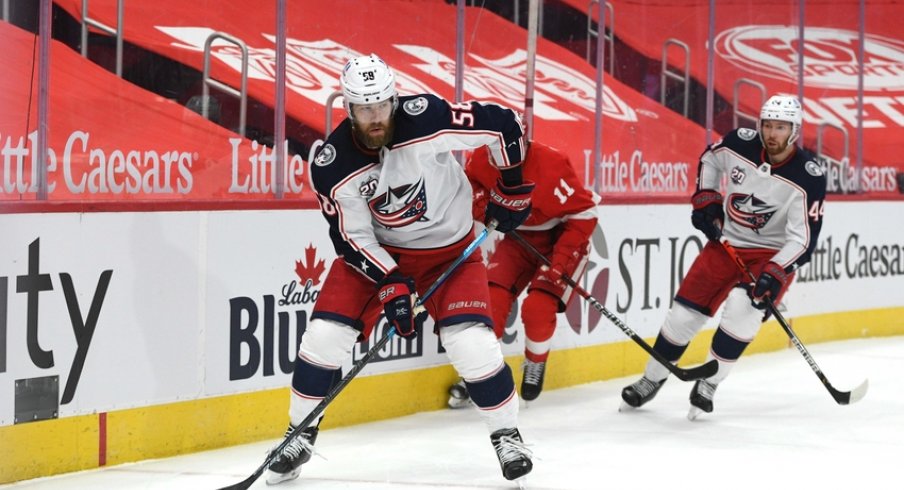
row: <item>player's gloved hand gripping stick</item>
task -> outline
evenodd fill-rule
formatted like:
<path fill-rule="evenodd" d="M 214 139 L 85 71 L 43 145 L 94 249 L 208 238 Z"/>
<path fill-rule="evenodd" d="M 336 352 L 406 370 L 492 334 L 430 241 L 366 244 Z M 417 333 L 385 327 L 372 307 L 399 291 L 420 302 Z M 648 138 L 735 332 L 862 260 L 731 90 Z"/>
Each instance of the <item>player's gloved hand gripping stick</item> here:
<path fill-rule="evenodd" d="M 778 310 L 770 295 L 763 294 L 761 301 L 765 303 L 767 310 L 772 314 L 789 337 L 792 343 L 799 351 L 836 402 L 841 405 L 845 405 L 856 402 L 864 397 L 868 389 L 868 380 L 865 380 L 853 390 L 844 392 L 834 388 L 790 326 Z M 758 280 L 750 271 L 745 263 L 731 244 L 724 237 L 720 242 L 725 250 L 742 272 L 746 274 L 753 283 L 757 284 Z"/>
<path fill-rule="evenodd" d="M 222 490 L 246 490 L 259 478 L 272 462 L 275 457 L 279 454 L 306 428 L 322 413 L 330 402 L 335 398 L 366 365 L 376 353 L 382 350 L 390 339 L 396 334 L 395 327 L 391 326 L 375 345 L 371 348 L 333 388 L 303 421 L 274 449 L 269 454 L 265 461 L 246 479 L 236 484 L 218 489 Z M 469 244 L 461 254 L 443 273 L 417 301 L 414 306 L 414 315 L 419 315 L 424 308 L 423 304 L 480 245 L 497 226 L 496 221 L 491 221 L 487 227 Z"/>
<path fill-rule="evenodd" d="M 702 365 L 689 369 L 681 368 L 673 364 L 659 354 L 637 334 L 581 287 L 570 277 L 564 273 L 558 276 L 594 307 L 655 359 L 666 367 L 670 372 L 683 381 L 695 380 L 710 377 L 718 371 L 718 363 L 715 359 Z M 551 262 L 539 251 L 516 232 L 512 231 L 508 235 L 515 239 L 548 267 L 552 266 Z"/>

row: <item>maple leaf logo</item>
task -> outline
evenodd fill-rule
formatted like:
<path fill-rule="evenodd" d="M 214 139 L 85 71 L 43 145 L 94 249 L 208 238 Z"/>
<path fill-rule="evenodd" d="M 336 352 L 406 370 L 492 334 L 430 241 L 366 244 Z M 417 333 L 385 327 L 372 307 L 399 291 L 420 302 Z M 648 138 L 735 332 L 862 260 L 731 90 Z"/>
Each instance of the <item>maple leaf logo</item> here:
<path fill-rule="evenodd" d="M 325 270 L 323 259 L 317 260 L 316 255 L 316 250 L 311 243 L 305 250 L 305 256 L 304 261 L 296 261 L 295 271 L 299 278 L 299 283 L 304 285 L 309 279 L 314 287 L 320 283 L 320 277 Z"/>

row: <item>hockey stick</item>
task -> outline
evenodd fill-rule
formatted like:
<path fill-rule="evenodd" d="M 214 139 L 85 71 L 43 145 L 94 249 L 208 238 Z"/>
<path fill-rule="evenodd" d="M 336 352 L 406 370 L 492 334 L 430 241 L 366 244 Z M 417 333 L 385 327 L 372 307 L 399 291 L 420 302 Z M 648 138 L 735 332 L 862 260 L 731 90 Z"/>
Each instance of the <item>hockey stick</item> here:
<path fill-rule="evenodd" d="M 395 333 L 395 327 L 390 327 L 380 339 L 352 368 L 330 391 L 305 419 L 273 450 L 269 454 L 265 461 L 246 479 L 236 484 L 220 488 L 219 490 L 246 490 L 258 479 L 280 453 L 313 422 L 377 353 L 382 350 Z M 415 304 L 415 310 L 422 308 L 424 303 L 479 246 L 496 227 L 497 223 L 492 221 L 464 250 L 460 255 L 439 277 Z"/>
<path fill-rule="evenodd" d="M 581 296 L 586 300 L 598 311 L 614 324 L 656 360 L 663 365 L 678 378 L 684 381 L 690 381 L 709 377 L 715 374 L 718 369 L 718 361 L 714 360 L 693 368 L 687 369 L 681 368 L 664 358 L 636 333 L 600 303 L 588 292 L 580 286 L 568 275 L 562 273 L 561 278 Z M 552 264 L 544 255 L 514 230 L 507 234 L 512 237 L 539 259 L 549 268 Z"/>
<path fill-rule="evenodd" d="M 868 380 L 865 380 L 853 390 L 844 392 L 834 388 L 798 337 L 776 307 L 771 297 L 765 296 L 764 300 L 769 311 L 775 318 L 798 350 L 837 403 L 841 405 L 847 405 L 858 401 L 864 397 L 868 388 Z M 756 283 L 757 279 L 749 269 L 734 247 L 723 238 L 720 242 L 725 250 L 742 272 L 746 274 L 752 282 Z"/>

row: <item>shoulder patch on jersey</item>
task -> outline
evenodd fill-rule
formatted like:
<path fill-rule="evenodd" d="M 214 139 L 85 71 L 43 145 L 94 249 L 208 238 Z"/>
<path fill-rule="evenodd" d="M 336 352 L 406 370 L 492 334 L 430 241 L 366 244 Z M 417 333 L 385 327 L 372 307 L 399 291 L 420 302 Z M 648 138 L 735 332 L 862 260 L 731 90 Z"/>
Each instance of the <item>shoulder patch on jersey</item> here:
<path fill-rule="evenodd" d="M 336 152 L 335 147 L 331 144 L 326 144 L 321 150 L 314 160 L 314 164 L 321 167 L 326 166 L 333 162 L 336 157 Z"/>
<path fill-rule="evenodd" d="M 824 175 L 824 169 L 820 164 L 812 160 L 810 160 L 805 163 L 805 170 L 811 175 L 815 177 L 819 177 Z"/>
<path fill-rule="evenodd" d="M 757 131 L 749 128 L 739 128 L 737 132 L 739 138 L 745 141 L 750 141 L 754 139 L 757 135 Z"/>
<path fill-rule="evenodd" d="M 426 110 L 428 106 L 428 102 L 426 98 L 422 97 L 418 97 L 407 101 L 403 103 L 403 110 L 408 114 L 414 116 L 418 115 L 422 113 Z"/>

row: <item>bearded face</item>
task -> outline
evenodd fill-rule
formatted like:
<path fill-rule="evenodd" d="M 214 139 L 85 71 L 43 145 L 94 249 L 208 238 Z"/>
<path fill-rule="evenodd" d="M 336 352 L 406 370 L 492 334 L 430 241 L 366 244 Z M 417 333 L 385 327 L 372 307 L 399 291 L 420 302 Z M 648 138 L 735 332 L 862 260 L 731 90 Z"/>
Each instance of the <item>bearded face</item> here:
<path fill-rule="evenodd" d="M 355 137 L 368 148 L 377 149 L 391 142 L 395 127 L 392 113 L 393 101 L 387 100 L 378 103 L 365 105 L 357 104 L 351 106 L 352 121 Z"/>
<path fill-rule="evenodd" d="M 791 123 L 783 121 L 769 120 L 762 121 L 762 136 L 765 149 L 767 153 L 770 157 L 785 155 L 789 147 L 789 139 L 792 133 L 793 127 Z"/>

